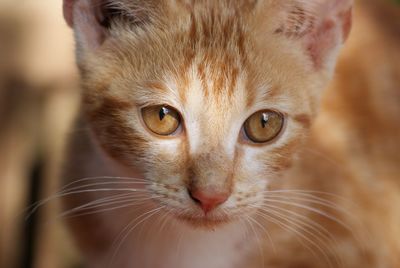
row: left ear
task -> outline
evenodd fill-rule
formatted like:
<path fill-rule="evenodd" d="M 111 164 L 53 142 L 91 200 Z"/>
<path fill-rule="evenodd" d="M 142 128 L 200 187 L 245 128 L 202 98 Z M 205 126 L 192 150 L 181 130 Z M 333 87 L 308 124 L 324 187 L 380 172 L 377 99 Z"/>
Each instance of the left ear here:
<path fill-rule="evenodd" d="M 283 11 L 283 18 L 280 27 L 274 32 L 288 38 L 300 40 L 305 51 L 308 55 L 313 64 L 316 69 L 329 68 L 333 66 L 338 50 L 347 38 L 350 32 L 352 21 L 352 0 L 285 0 Z"/>
<path fill-rule="evenodd" d="M 69 27 L 73 27 L 73 16 L 72 11 L 73 13 L 73 7 L 75 0 L 64 0 L 63 3 L 63 12 L 64 18 Z"/>

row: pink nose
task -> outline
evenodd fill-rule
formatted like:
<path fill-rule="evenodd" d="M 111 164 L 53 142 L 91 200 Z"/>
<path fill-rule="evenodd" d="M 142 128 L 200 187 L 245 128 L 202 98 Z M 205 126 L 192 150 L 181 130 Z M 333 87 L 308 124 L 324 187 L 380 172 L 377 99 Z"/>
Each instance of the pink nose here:
<path fill-rule="evenodd" d="M 206 214 L 217 207 L 223 203 L 229 198 L 230 194 L 229 192 L 216 192 L 204 190 L 196 190 L 192 191 L 189 191 L 190 197 L 197 203 L 198 203 L 204 212 Z"/>

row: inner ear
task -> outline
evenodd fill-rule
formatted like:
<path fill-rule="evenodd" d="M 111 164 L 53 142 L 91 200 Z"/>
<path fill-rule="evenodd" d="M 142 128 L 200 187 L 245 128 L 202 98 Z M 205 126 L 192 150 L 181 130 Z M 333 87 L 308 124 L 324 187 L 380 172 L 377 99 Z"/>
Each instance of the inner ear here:
<path fill-rule="evenodd" d="M 64 15 L 67 22 L 74 30 L 76 34 L 77 43 L 79 49 L 85 51 L 90 50 L 94 50 L 103 44 L 111 34 L 112 27 L 116 24 L 124 24 L 130 27 L 135 27 L 147 21 L 146 18 L 149 18 L 148 9 L 137 5 L 137 1 L 127 0 L 64 0 Z"/>
<path fill-rule="evenodd" d="M 85 52 L 97 49 L 106 39 L 108 35 L 109 19 L 109 12 L 107 8 L 107 1 L 103 0 L 64 0 L 64 15 L 68 24 L 70 24 L 73 28 L 75 33 L 78 49 L 81 52 Z"/>
<path fill-rule="evenodd" d="M 110 0 L 92 0 L 86 1 L 87 3 L 80 4 L 81 0 L 63 0 L 63 9 L 64 17 L 67 23 L 70 27 L 74 27 L 74 7 L 78 6 L 78 7 L 86 9 L 83 11 L 90 11 L 90 9 L 84 6 L 91 6 L 98 22 L 104 27 L 108 27 L 113 16 L 117 16 L 117 14 L 121 12 L 114 6 Z"/>
<path fill-rule="evenodd" d="M 283 17 L 279 28 L 275 30 L 276 34 L 282 35 L 288 38 L 301 41 L 305 53 L 307 53 L 313 64 L 316 69 L 320 69 L 323 67 L 329 68 L 333 65 L 334 61 L 332 60 L 347 37 L 351 27 L 351 14 L 352 0 L 294 0 L 286 2 L 283 6 Z"/>

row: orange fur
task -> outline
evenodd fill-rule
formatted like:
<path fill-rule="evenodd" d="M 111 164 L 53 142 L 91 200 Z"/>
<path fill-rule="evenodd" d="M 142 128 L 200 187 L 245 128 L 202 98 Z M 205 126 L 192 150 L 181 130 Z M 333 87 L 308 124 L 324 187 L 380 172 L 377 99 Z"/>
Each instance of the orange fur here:
<path fill-rule="evenodd" d="M 324 96 L 321 114 L 317 116 L 323 89 L 331 78 L 336 56 L 350 29 L 350 1 L 340 0 L 287 1 L 194 1 L 154 0 L 141 7 L 142 1 L 113 1 L 114 6 L 125 11 L 105 28 L 96 24 L 94 0 L 78 0 L 67 11 L 67 19 L 72 16 L 78 44 L 78 62 L 82 75 L 84 101 L 82 119 L 91 131 L 82 136 L 75 137 L 70 158 L 84 157 L 79 166 L 70 168 L 67 177 L 113 176 L 97 180 L 108 186 L 137 192 L 137 198 L 145 196 L 152 199 L 120 210 L 104 212 L 70 221 L 76 237 L 91 267 L 107 267 L 110 261 L 117 267 L 398 267 L 399 244 L 390 236 L 400 232 L 397 226 L 400 220 L 393 207 L 399 199 L 396 178 L 400 172 L 395 164 L 399 142 L 394 137 L 400 132 L 391 125 L 398 119 L 395 99 L 388 109 L 389 117 L 378 107 L 385 106 L 386 97 L 367 98 L 378 94 L 373 82 L 364 82 L 364 72 L 368 73 L 351 52 L 360 49 L 358 32 L 366 25 L 374 24 L 369 7 L 357 9 L 355 32 L 342 58 L 334 84 Z M 265 144 L 255 144 L 246 139 L 242 126 L 246 119 L 257 111 L 266 109 L 279 111 L 286 117 L 283 131 L 276 139 Z M 140 108 L 150 105 L 167 105 L 175 108 L 183 117 L 182 130 L 174 136 L 162 137 L 151 134 L 143 125 Z M 229 200 L 205 215 L 188 194 L 191 188 L 220 193 L 230 193 Z M 114 195 L 110 189 L 105 193 L 96 191 L 65 199 L 65 206 L 69 209 Z M 376 27 L 371 43 L 380 38 L 387 40 L 381 47 L 393 49 L 393 55 L 398 55 L 394 43 Z M 127 225 L 133 228 L 120 247 L 110 249 L 110 244 Z M 386 93 L 397 96 L 390 78 L 386 78 Z M 172 245 L 182 243 L 181 256 L 173 257 Z M 134 177 L 135 186 L 128 185 L 119 177 Z M 363 78 L 354 82 L 353 70 L 358 69 Z M 362 91 L 359 87 L 364 83 L 371 86 L 371 91 Z M 140 14 L 140 24 L 132 23 L 132 16 Z M 383 194 L 388 200 L 371 201 Z M 399 74 L 395 63 L 393 68 L 392 73 Z M 353 126 L 365 130 L 359 134 Z M 128 223 L 135 218 L 138 226 Z M 168 231 L 162 230 L 163 220 Z M 110 258 L 116 248 L 119 253 Z M 86 144 L 80 151 L 78 144 Z M 304 189 L 296 192 L 287 189 Z"/>

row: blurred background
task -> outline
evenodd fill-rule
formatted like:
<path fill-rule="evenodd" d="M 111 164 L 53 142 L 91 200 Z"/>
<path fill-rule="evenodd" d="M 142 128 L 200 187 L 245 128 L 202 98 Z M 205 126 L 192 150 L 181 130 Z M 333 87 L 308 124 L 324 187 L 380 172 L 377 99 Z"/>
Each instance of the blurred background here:
<path fill-rule="evenodd" d="M 62 0 L 0 0 L 0 264 L 0 268 L 35 267 L 72 267 L 71 261 L 65 261 L 64 258 L 73 259 L 70 244 L 61 225 L 47 219 L 54 219 L 56 204 L 50 204 L 26 221 L 24 213 L 29 204 L 53 193 L 58 187 L 59 167 L 66 135 L 78 105 L 79 90 L 73 52 L 74 44 L 71 31 L 66 25 L 62 16 Z"/>
<path fill-rule="evenodd" d="M 34 202 L 54 193 L 59 186 L 59 168 L 62 161 L 62 151 L 79 103 L 79 85 L 74 61 L 72 32 L 65 24 L 62 15 L 62 0 L 0 0 L 0 264 L 0 268 L 34 267 L 41 268 L 78 267 L 77 255 L 61 223 L 55 220 L 57 213 L 56 203 L 50 203 L 27 220 L 24 218 L 27 207 Z M 390 17 L 393 28 L 387 34 L 390 39 L 400 41 L 400 14 L 397 0 L 366 0 L 374 3 L 365 14 L 369 23 L 376 24 Z M 364 28 L 357 27 L 358 20 L 356 11 L 356 25 L 352 35 L 363 34 L 372 42 L 384 42 L 379 35 L 374 36 Z M 383 2 L 386 8 L 376 8 Z M 359 8 L 365 1 L 358 1 Z M 386 46 L 376 46 L 384 50 Z"/>

